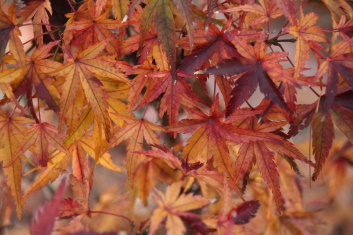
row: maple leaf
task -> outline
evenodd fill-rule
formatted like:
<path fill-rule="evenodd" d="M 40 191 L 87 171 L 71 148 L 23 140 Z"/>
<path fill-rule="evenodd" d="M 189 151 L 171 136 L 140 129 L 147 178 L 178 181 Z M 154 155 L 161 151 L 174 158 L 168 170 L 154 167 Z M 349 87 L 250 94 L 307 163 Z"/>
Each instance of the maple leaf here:
<path fill-rule="evenodd" d="M 153 147 L 156 147 L 160 150 L 156 150 L 140 151 L 134 153 L 146 155 L 153 158 L 157 158 L 162 160 L 169 166 L 176 170 L 180 171 L 182 175 L 181 180 L 187 177 L 191 177 L 196 179 L 203 183 L 204 183 L 211 187 L 218 192 L 219 195 L 223 195 L 222 186 L 224 182 L 224 176 L 220 172 L 207 170 L 207 165 L 199 162 L 189 163 L 184 160 L 180 160 L 180 157 L 171 152 L 167 149 L 165 147 L 153 145 Z M 237 185 L 229 180 L 228 182 L 230 188 L 239 194 L 241 199 L 243 199 Z"/>
<path fill-rule="evenodd" d="M 57 191 L 53 196 L 50 201 L 45 203 L 42 207 L 42 208 L 36 211 L 34 219 L 33 219 L 31 224 L 30 229 L 32 235 L 37 234 L 49 235 L 51 234 L 54 227 L 55 220 L 60 204 L 65 192 L 66 184 L 67 179 L 65 177 L 61 182 L 61 183 Z"/>
<path fill-rule="evenodd" d="M 47 31 L 51 32 L 51 28 L 49 20 L 49 14 L 52 15 L 52 9 L 51 4 L 49 0 L 31 0 L 26 6 L 21 9 L 22 11 L 19 15 L 21 23 L 22 22 L 32 20 L 33 24 L 33 28 L 34 36 L 37 40 L 38 45 L 42 45 L 43 43 L 43 33 L 42 22 L 45 26 Z"/>
<path fill-rule="evenodd" d="M 90 210 L 89 205 L 89 200 L 88 200 L 92 185 L 92 170 L 88 158 L 84 153 L 82 147 L 78 145 L 72 148 L 73 152 L 73 162 L 72 166 L 73 168 L 73 172 L 70 176 L 69 182 L 75 199 L 67 198 L 62 201 L 61 206 L 58 212 L 57 212 L 59 217 L 69 217 L 75 215 L 83 215 L 89 213 Z M 77 164 L 74 162 L 78 161 Z"/>
<path fill-rule="evenodd" d="M 122 53 L 126 55 L 135 51 L 138 51 L 139 55 L 138 64 L 141 65 L 145 63 L 149 63 L 150 65 L 155 64 L 158 69 L 163 70 L 170 70 L 170 67 L 168 63 L 168 59 L 165 52 L 160 43 L 158 38 L 158 34 L 156 32 L 152 32 L 148 31 L 145 36 L 143 42 L 141 42 L 141 34 L 137 34 L 133 35 L 126 40 L 123 41 L 122 48 Z M 138 28 L 138 25 L 134 27 Z"/>
<path fill-rule="evenodd" d="M 85 48 L 92 46 L 107 38 L 110 38 L 106 45 L 106 50 L 110 53 L 115 55 L 120 56 L 120 48 L 121 48 L 119 40 L 111 30 L 119 28 L 125 26 L 120 21 L 116 20 L 109 19 L 109 11 L 104 12 L 103 9 L 107 1 L 103 0 L 95 1 L 90 0 L 82 4 L 76 12 L 67 14 L 70 18 L 66 25 L 66 29 L 64 35 L 64 39 L 67 44 L 72 43 L 76 45 L 81 45 Z"/>
<path fill-rule="evenodd" d="M 37 124 L 33 124 L 23 131 L 23 136 L 20 137 L 19 142 L 20 142 L 17 148 L 17 151 L 10 163 L 14 161 L 22 154 L 29 149 L 35 153 L 35 158 L 39 164 L 39 165 L 43 166 L 47 166 L 48 159 L 49 155 L 49 144 L 55 148 L 55 150 L 59 150 L 68 156 L 71 155 L 64 144 L 64 136 L 58 134 L 57 128 L 48 123 L 45 122 Z M 31 150 L 30 147 L 32 146 L 34 147 Z"/>
<path fill-rule="evenodd" d="M 218 101 L 218 95 L 211 108 L 209 115 L 207 115 L 197 110 L 191 109 L 189 111 L 193 113 L 194 119 L 184 119 L 174 125 L 168 127 L 168 130 L 180 133 L 187 133 L 194 132 L 192 136 L 188 139 L 186 146 L 183 149 L 182 156 L 190 163 L 199 161 L 202 163 L 212 160 L 215 167 L 221 172 L 226 172 L 228 176 L 234 180 L 233 168 L 234 168 L 233 164 L 230 158 L 228 146 L 226 141 L 228 141 L 236 144 L 258 140 L 272 141 L 282 143 L 281 138 L 275 135 L 267 134 L 250 130 L 229 124 L 223 120 L 225 111 L 219 112 Z"/>
<path fill-rule="evenodd" d="M 348 2 L 341 0 L 333 1 L 327 0 L 323 0 L 323 2 L 329 10 L 331 14 L 331 17 L 334 23 L 339 21 L 341 16 L 345 15 L 351 18 L 352 14 L 352 9 Z"/>
<path fill-rule="evenodd" d="M 136 180 L 135 186 L 138 192 L 139 196 L 142 200 L 145 206 L 149 205 L 148 204 L 147 200 L 150 193 L 151 189 L 156 183 L 155 177 L 161 182 L 165 182 L 169 184 L 177 180 L 180 175 L 175 172 L 173 168 L 165 164 L 165 162 L 157 158 L 149 157 L 144 160 L 136 167 L 134 177 Z M 142 150 L 141 152 L 134 152 L 139 153 L 145 154 Z M 143 181 L 138 179 L 144 179 Z"/>
<path fill-rule="evenodd" d="M 290 27 L 285 29 L 286 30 L 297 38 L 296 47 L 295 57 L 294 78 L 297 79 L 299 78 L 300 74 L 303 69 L 305 65 L 305 61 L 309 59 L 310 56 L 309 53 L 310 48 L 314 46 L 310 45 L 319 42 L 328 42 L 324 34 L 319 26 L 314 26 L 317 21 L 319 16 L 312 12 L 306 15 L 305 16 L 301 7 L 300 10 L 300 21 L 296 24 Z"/>
<path fill-rule="evenodd" d="M 145 159 L 134 152 L 141 151 L 145 140 L 148 145 L 157 144 L 161 144 L 157 137 L 154 131 L 165 131 L 165 129 L 144 119 L 134 119 L 128 118 L 126 119 L 127 125 L 121 128 L 116 128 L 114 131 L 115 135 L 111 139 L 109 144 L 109 148 L 113 147 L 119 144 L 126 139 L 130 139 L 127 148 L 128 151 L 126 159 L 127 162 L 126 165 L 128 176 L 128 180 L 131 186 L 135 185 L 134 184 L 134 176 L 136 167 Z"/>
<path fill-rule="evenodd" d="M 216 9 L 217 1 L 215 0 L 207 0 L 207 18 L 205 24 L 205 29 L 208 29 L 208 27 L 210 24 L 214 11 L 215 7 Z"/>
<path fill-rule="evenodd" d="M 230 25 L 231 21 L 228 21 L 221 30 L 211 23 L 209 26 L 209 28 L 206 32 L 202 30 L 195 30 L 194 42 L 199 45 L 194 49 L 193 49 L 191 54 L 184 58 L 181 62 L 181 65 L 177 68 L 191 74 L 193 73 L 208 61 L 211 60 L 216 64 L 225 59 L 235 58 L 240 56 L 236 49 L 229 40 L 226 35 L 225 32 L 230 29 Z"/>
<path fill-rule="evenodd" d="M 273 80 L 278 81 L 291 81 L 291 76 L 279 63 L 283 57 L 287 56 L 287 53 L 273 52 L 265 54 L 267 47 L 265 43 L 261 41 L 256 43 L 254 46 L 250 46 L 244 39 L 227 33 L 228 38 L 235 46 L 240 54 L 244 57 L 243 61 L 238 59 L 226 60 L 215 66 L 198 73 L 206 73 L 231 76 L 240 74 L 240 77 L 236 80 L 235 85 L 231 92 L 231 98 L 227 106 L 227 110 L 226 115 L 228 116 L 233 112 L 252 96 L 258 86 L 267 99 L 271 100 L 273 103 L 290 112 L 292 111 L 285 102 L 284 98 L 279 89 Z"/>
<path fill-rule="evenodd" d="M 145 62 L 137 66 L 134 66 L 133 74 L 136 74 L 136 77 L 133 79 L 131 87 L 128 98 L 128 107 L 127 105 L 128 110 L 133 110 L 136 105 L 145 86 L 151 78 L 148 77 L 148 75 L 154 73 L 156 69 L 148 60 L 145 60 Z"/>
<path fill-rule="evenodd" d="M 172 74 L 168 71 L 160 71 L 146 76 L 153 78 L 148 85 L 148 87 L 143 97 L 140 102 L 135 109 L 136 110 L 149 103 L 156 99 L 160 94 L 164 93 L 163 98 L 162 96 L 159 112 L 159 116 L 163 117 L 164 112 L 168 114 L 169 122 L 171 124 L 177 123 L 179 111 L 180 106 L 184 108 L 187 107 L 201 107 L 198 103 L 205 103 L 192 91 L 190 85 L 181 77 L 185 77 L 189 75 L 182 72 L 178 72 L 177 80 L 172 79 Z"/>
<path fill-rule="evenodd" d="M 347 138 L 347 139 L 353 143 L 353 110 L 342 107 L 335 102 L 334 103 L 330 110 L 331 117 L 333 121 L 338 128 Z"/>
<path fill-rule="evenodd" d="M 21 181 L 22 167 L 21 160 L 18 158 L 14 159 L 16 155 L 16 150 L 18 146 L 18 142 L 23 133 L 21 132 L 25 129 L 24 125 L 33 122 L 33 121 L 24 117 L 8 117 L 1 109 L 0 114 L 0 142 L 2 143 L 0 149 L 0 162 L 2 162 L 4 166 L 9 166 L 3 168 L 4 173 L 8 179 L 8 183 L 11 189 L 11 193 L 14 199 L 16 206 L 17 215 L 19 219 L 21 218 L 22 210 L 21 208 L 24 203 L 22 196 L 21 187 Z"/>
<path fill-rule="evenodd" d="M 111 154 L 107 153 L 103 153 L 103 154 L 99 152 L 98 153 L 95 151 L 97 143 L 96 142 L 98 141 L 95 141 L 94 137 L 89 135 L 91 133 L 87 133 L 86 135 L 81 137 L 76 143 L 78 149 L 83 148 L 84 151 L 91 157 L 92 157 L 95 162 L 95 164 L 99 164 L 106 168 L 107 169 L 114 171 L 121 172 L 121 169 L 113 162 Z M 84 154 L 80 154 L 80 156 L 86 155 Z M 81 165 L 83 164 L 78 164 Z"/>
<path fill-rule="evenodd" d="M 29 187 L 25 193 L 23 197 L 25 199 L 29 197 L 32 193 L 47 185 L 49 182 L 53 182 L 57 179 L 59 175 L 65 172 L 66 172 L 66 168 L 68 167 L 70 160 L 65 153 L 61 152 L 58 152 L 58 153 L 48 160 L 48 163 L 45 169 L 38 177 Z"/>
<path fill-rule="evenodd" d="M 81 111 L 84 106 L 84 98 L 86 98 L 94 113 L 97 119 L 104 127 L 106 132 L 106 136 L 109 136 L 111 127 L 111 122 L 108 113 L 108 108 L 107 95 L 103 87 L 102 83 L 95 75 L 105 77 L 130 84 L 130 82 L 121 71 L 118 64 L 116 62 L 105 57 L 97 57 L 104 49 L 109 40 L 109 39 L 100 42 L 79 53 L 76 57 L 67 59 L 67 63 L 51 74 L 58 76 L 66 76 L 62 89 L 62 95 L 60 101 L 60 120 L 65 121 L 69 128 L 72 128 L 74 121 L 80 119 Z"/>
<path fill-rule="evenodd" d="M 291 25 L 297 25 L 298 23 L 298 21 L 296 17 L 295 1 L 291 0 L 275 0 L 278 7 L 281 10 L 284 15 L 289 21 Z"/>
<path fill-rule="evenodd" d="M 176 70 L 176 59 L 175 38 L 174 19 L 171 7 L 172 7 L 172 0 L 151 0 L 144 9 L 143 13 L 140 20 L 141 25 L 140 40 L 140 45 L 141 45 L 153 21 L 154 21 L 156 30 L 158 33 L 158 38 L 167 57 L 170 67 L 172 76 L 175 81 L 177 79 Z"/>
<path fill-rule="evenodd" d="M 45 186 L 47 184 L 56 180 L 59 175 L 65 172 L 71 160 L 72 162 L 72 167 L 75 177 L 79 180 L 83 180 L 86 171 L 85 167 L 86 161 L 86 153 L 89 155 L 98 163 L 110 170 L 116 171 L 120 171 L 120 168 L 115 165 L 112 161 L 110 154 L 106 153 L 96 157 L 95 153 L 94 148 L 93 140 L 91 136 L 85 135 L 76 142 L 70 145 L 68 150 L 72 159 L 68 158 L 64 152 L 59 152 L 49 159 L 47 165 L 45 169 L 26 191 L 23 198 L 26 198 L 34 192 Z"/>
<path fill-rule="evenodd" d="M 245 224 L 249 222 L 252 218 L 254 218 L 260 206 L 260 205 L 259 201 L 251 200 L 253 201 L 248 201 L 241 204 L 232 210 L 229 214 L 230 216 L 234 217 L 234 223 L 237 224 Z"/>
<path fill-rule="evenodd" d="M 206 220 L 204 220 L 208 226 L 217 229 L 217 234 L 237 234 L 236 229 L 240 227 L 238 225 L 244 224 L 249 222 L 255 215 L 260 206 L 259 201 L 253 200 L 244 202 L 240 204 L 233 199 L 232 193 L 228 184 L 225 177 L 223 177 L 222 192 L 223 190 L 222 199 L 222 205 L 220 206 L 220 210 L 217 218 L 213 218 Z"/>
<path fill-rule="evenodd" d="M 334 129 L 332 121 L 330 114 L 324 116 L 322 112 L 317 112 L 314 116 L 312 124 L 313 134 L 312 132 L 313 146 L 313 151 L 316 164 L 315 170 L 312 176 L 313 181 L 316 180 L 328 155 L 332 145 L 334 137 Z"/>
<path fill-rule="evenodd" d="M 290 123 L 291 126 L 290 127 L 288 134 L 287 134 L 289 138 L 298 134 L 300 130 L 302 130 L 311 124 L 312 119 L 314 115 L 316 112 L 317 102 L 312 103 L 314 104 L 306 105 L 298 105 L 296 106 L 298 118 Z"/>
<path fill-rule="evenodd" d="M 193 24 L 193 13 L 191 7 L 191 0 L 173 0 L 174 3 L 184 19 L 186 23 L 186 27 L 190 44 L 190 48 L 192 48 L 194 43 L 193 35 L 194 31 Z"/>
<path fill-rule="evenodd" d="M 274 160 L 274 156 L 269 150 L 269 148 L 279 153 L 291 158 L 297 159 L 313 166 L 315 165 L 312 162 L 306 159 L 304 155 L 299 152 L 295 147 L 295 146 L 288 141 L 283 139 L 280 143 L 271 141 L 259 140 L 255 142 L 253 141 L 249 143 L 243 143 L 240 148 L 235 163 L 235 170 L 234 174 L 235 182 L 243 179 L 245 175 L 248 171 L 251 165 L 250 165 L 256 158 L 256 163 L 264 179 L 271 189 L 274 195 L 274 196 L 278 211 L 283 211 L 283 199 L 280 191 L 279 180 L 278 182 L 279 175 Z M 252 128 L 257 131 L 272 132 L 278 129 L 287 122 L 266 122 L 262 124 L 254 124 L 256 125 Z"/>
<path fill-rule="evenodd" d="M 118 1 L 112 1 L 111 4 L 113 8 L 113 14 L 115 19 L 119 20 L 123 20 L 126 13 L 128 12 L 129 8 L 130 1 L 128 0 L 120 0 Z"/>
<path fill-rule="evenodd" d="M 188 0 L 151 0 L 144 9 L 143 13 L 140 19 L 140 41 L 139 45 L 141 47 L 152 24 L 153 21 L 154 25 L 157 32 L 158 39 L 166 55 L 167 59 L 169 63 L 168 70 L 170 68 L 173 79 L 176 80 L 177 79 L 176 70 L 176 51 L 175 44 L 176 46 L 175 33 L 175 25 L 173 13 L 174 3 L 186 22 L 186 27 L 188 32 L 190 47 L 192 47 L 193 43 L 193 35 L 192 16 L 192 12 L 190 6 L 192 1 Z M 139 1 L 135 1 L 130 7 L 129 11 L 137 5 Z"/>
<path fill-rule="evenodd" d="M 7 13 L 4 12 L 3 7 L 2 5 L 0 8 L 0 59 L 2 60 L 6 47 L 9 41 L 15 41 L 21 33 L 20 32 L 17 25 L 16 16 L 16 6 L 14 1 L 10 6 Z"/>
<path fill-rule="evenodd" d="M 326 60 L 321 64 L 315 78 L 321 78 L 326 72 L 328 76 L 327 80 L 327 84 L 325 94 L 325 104 L 323 112 L 326 115 L 334 100 L 335 96 L 337 92 L 339 82 L 339 78 L 338 74 L 340 74 L 353 89 L 353 77 L 352 79 L 353 71 L 352 73 L 353 66 L 352 61 L 353 63 L 353 53 L 342 53 L 344 48 L 338 47 L 331 55 L 331 56 L 326 58 Z"/>
<path fill-rule="evenodd" d="M 344 182 L 347 178 L 348 170 L 353 163 L 350 152 L 351 152 L 353 146 L 351 142 L 347 141 L 338 145 L 334 144 L 328 160 L 329 160 L 325 166 L 324 170 L 325 173 L 330 175 L 329 184 L 329 196 L 331 200 L 335 198 L 335 196 L 342 188 L 345 185 Z"/>
<path fill-rule="evenodd" d="M 208 204 L 209 200 L 200 196 L 194 196 L 191 194 L 180 193 L 181 187 L 182 182 L 178 182 L 174 183 L 167 187 L 165 194 L 161 192 L 154 188 L 153 190 L 155 195 L 153 195 L 153 199 L 155 200 L 158 207 L 153 211 L 151 219 L 150 231 L 149 234 L 155 234 L 159 224 L 166 218 L 166 224 L 167 234 L 184 234 L 186 230 L 183 222 L 180 217 L 186 217 L 190 215 L 194 215 L 196 214 L 187 211 L 198 209 Z"/>
<path fill-rule="evenodd" d="M 352 129 L 352 112 L 352 91 L 350 90 L 340 94 L 336 96 L 332 104 L 330 109 L 327 114 L 324 113 L 326 101 L 325 103 L 326 96 L 324 96 L 320 99 L 320 103 L 318 112 L 314 116 L 312 122 L 312 127 L 313 131 L 312 135 L 313 147 L 313 151 L 316 163 L 315 170 L 312 176 L 312 180 L 316 180 L 321 171 L 324 164 L 329 155 L 330 150 L 332 146 L 335 135 L 334 130 L 333 121 L 338 128 L 348 139 L 348 140 L 352 141 L 353 130 Z"/>
<path fill-rule="evenodd" d="M 239 7 L 230 8 L 218 12 L 225 12 L 242 11 L 249 12 L 253 13 L 257 15 L 256 20 L 251 23 L 250 26 L 264 23 L 269 21 L 271 17 L 273 19 L 280 17 L 282 15 L 283 15 L 282 11 L 278 8 L 275 2 L 275 0 L 259 0 L 260 5 L 256 4 L 246 4 L 238 6 Z"/>
<path fill-rule="evenodd" d="M 7 69 L 0 73 L 0 82 L 10 84 L 16 97 L 18 97 L 23 94 L 27 94 L 29 104 L 31 105 L 33 87 L 35 87 L 40 98 L 44 99 L 50 108 L 59 113 L 59 93 L 54 84 L 54 80 L 46 74 L 52 72 L 61 67 L 61 64 L 57 62 L 47 58 L 51 49 L 59 43 L 57 42 L 52 42 L 46 45 L 43 45 L 35 49 L 30 57 L 25 54 L 22 47 L 17 47 L 16 45 L 10 46 L 10 51 L 19 64 L 16 68 Z"/>

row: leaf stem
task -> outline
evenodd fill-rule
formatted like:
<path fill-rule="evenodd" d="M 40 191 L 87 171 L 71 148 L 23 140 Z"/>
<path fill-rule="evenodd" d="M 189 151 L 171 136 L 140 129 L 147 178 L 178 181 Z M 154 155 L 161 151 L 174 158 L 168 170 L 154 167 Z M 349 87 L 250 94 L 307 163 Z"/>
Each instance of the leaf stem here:
<path fill-rule="evenodd" d="M 309 88 L 317 97 L 321 97 L 320 96 L 311 86 Z"/>
<path fill-rule="evenodd" d="M 15 111 L 17 107 L 16 105 L 9 116 L 9 118 L 11 118 L 15 112 Z"/>
<path fill-rule="evenodd" d="M 32 90 L 30 89 L 28 89 L 27 92 L 27 97 L 28 107 L 30 108 L 30 112 L 32 116 L 35 120 L 35 122 L 39 124 L 40 122 L 40 121 L 37 116 L 35 109 L 34 110 L 33 100 L 32 100 L 33 98 L 31 94 Z"/>
<path fill-rule="evenodd" d="M 254 110 L 253 106 L 247 101 L 249 100 L 247 100 L 245 101 L 248 106 L 253 110 Z"/>
<path fill-rule="evenodd" d="M 55 60 L 61 46 L 62 41 L 60 41 L 60 42 L 57 46 L 53 55 L 52 60 Z"/>
<path fill-rule="evenodd" d="M 146 107 L 143 113 L 142 118 L 143 120 L 144 118 L 146 113 L 149 107 L 149 105 L 147 106 Z"/>
<path fill-rule="evenodd" d="M 71 0 L 67 0 L 68 4 L 70 5 L 72 13 L 73 12 L 77 11 L 76 10 L 73 5 L 72 6 Z"/>

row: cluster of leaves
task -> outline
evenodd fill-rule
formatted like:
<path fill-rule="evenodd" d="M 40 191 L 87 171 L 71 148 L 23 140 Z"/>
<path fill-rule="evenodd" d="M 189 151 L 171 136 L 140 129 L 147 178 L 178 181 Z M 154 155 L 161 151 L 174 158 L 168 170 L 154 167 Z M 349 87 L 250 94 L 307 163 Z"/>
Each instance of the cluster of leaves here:
<path fill-rule="evenodd" d="M 0 160 L 16 206 L 17 216 L 21 218 L 25 199 L 34 192 L 54 181 L 61 175 L 68 175 L 73 197 L 64 199 L 64 182 L 45 211 L 52 206 L 51 214 L 34 221 L 31 228 L 33 235 L 41 227 L 46 226 L 50 235 L 55 217 L 72 218 L 64 232 L 98 212 L 91 209 L 89 199 L 95 167 L 99 164 L 112 171 L 127 171 L 128 192 L 147 207 L 151 194 L 155 205 L 146 221 L 132 221 L 138 212 L 130 209 L 127 215 L 115 215 L 131 224 L 139 223 L 136 229 L 141 233 L 153 234 L 162 226 L 171 234 L 182 234 L 188 229 L 205 235 L 213 231 L 223 234 L 251 231 L 246 225 L 261 207 L 272 227 L 266 229 L 275 233 L 279 223 L 291 231 L 302 231 L 306 227 L 296 225 L 298 218 L 313 218 L 313 213 L 306 212 L 301 198 L 301 186 L 297 183 L 299 171 L 296 161 L 300 161 L 315 169 L 311 180 L 317 180 L 333 144 L 335 130 L 334 125 L 353 143 L 353 10 L 346 1 L 322 0 L 332 15 L 332 29 L 324 30 L 316 25 L 320 17 L 313 12 L 305 13 L 302 1 L 286 0 L 228 0 L 224 1 L 160 0 L 85 0 L 79 3 L 67 0 L 68 11 L 63 11 L 54 0 L 29 0 L 23 8 L 1 1 L 0 13 L 0 87 L 4 95 L 0 103 Z M 309 126 L 312 130 L 312 151 L 314 161 L 301 153 L 290 139 Z M 33 24 L 33 48 L 26 52 L 20 38 L 20 27 Z M 119 145 L 126 145 L 126 165 L 119 166 L 115 164 L 109 151 Z M 297 103 L 297 90 L 305 88 L 317 96 L 316 102 L 309 104 Z M 24 170 L 37 177 L 23 194 L 21 187 Z M 317 74 L 309 76 L 304 73 L 309 56 L 315 56 Z M 258 87 L 264 99 L 254 108 L 248 101 Z M 286 19 L 279 33 L 273 33 L 270 24 L 276 18 Z M 283 45 L 295 43 L 295 53 L 293 63 Z M 156 121 L 147 118 L 151 110 L 157 110 L 159 116 Z M 168 184 L 164 190 L 159 181 Z"/>

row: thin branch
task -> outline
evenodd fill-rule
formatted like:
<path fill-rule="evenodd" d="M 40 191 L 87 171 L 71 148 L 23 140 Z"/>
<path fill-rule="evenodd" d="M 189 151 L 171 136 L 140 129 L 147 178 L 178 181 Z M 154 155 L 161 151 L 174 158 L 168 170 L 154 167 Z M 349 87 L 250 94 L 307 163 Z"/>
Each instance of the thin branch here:
<path fill-rule="evenodd" d="M 70 6 L 72 12 L 75 12 L 76 10 L 72 4 L 71 0 L 67 0 L 67 1 Z"/>

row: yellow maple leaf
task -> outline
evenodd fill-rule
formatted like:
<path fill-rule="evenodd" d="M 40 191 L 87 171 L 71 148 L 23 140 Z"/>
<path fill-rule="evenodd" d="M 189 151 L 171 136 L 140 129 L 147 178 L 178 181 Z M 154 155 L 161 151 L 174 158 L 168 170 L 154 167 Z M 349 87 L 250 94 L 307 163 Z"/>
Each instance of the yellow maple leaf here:
<path fill-rule="evenodd" d="M 20 158 L 18 158 L 13 161 L 12 160 L 16 153 L 18 145 L 18 140 L 22 135 L 21 131 L 25 128 L 23 124 L 27 124 L 33 121 L 24 117 L 10 117 L 5 114 L 1 109 L 0 111 L 0 162 L 3 162 L 3 166 L 7 165 L 12 161 L 12 163 L 8 166 L 3 168 L 4 173 L 8 179 L 8 182 L 10 186 L 12 195 L 14 199 L 16 206 L 17 215 L 20 220 L 22 212 L 21 208 L 24 203 L 22 196 L 21 188 L 22 166 Z M 19 132 L 19 134 L 13 134 Z"/>
<path fill-rule="evenodd" d="M 208 204 L 209 200 L 201 196 L 195 196 L 191 194 L 180 193 L 182 182 L 180 181 L 168 186 L 164 195 L 162 192 L 161 192 L 154 188 L 155 195 L 153 197 L 159 207 L 154 210 L 151 218 L 150 235 L 155 233 L 157 229 L 159 224 L 166 218 L 166 227 L 168 235 L 173 234 L 175 235 L 180 234 L 180 235 L 184 234 L 186 230 L 183 222 L 181 217 L 188 215 L 189 216 L 194 213 L 186 212 L 188 211 L 198 209 Z"/>

